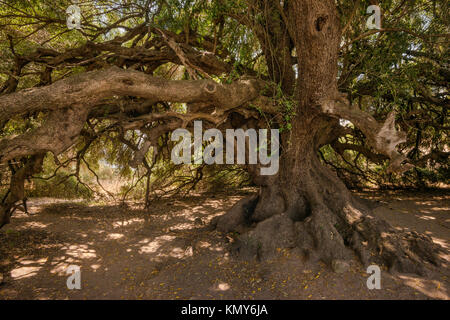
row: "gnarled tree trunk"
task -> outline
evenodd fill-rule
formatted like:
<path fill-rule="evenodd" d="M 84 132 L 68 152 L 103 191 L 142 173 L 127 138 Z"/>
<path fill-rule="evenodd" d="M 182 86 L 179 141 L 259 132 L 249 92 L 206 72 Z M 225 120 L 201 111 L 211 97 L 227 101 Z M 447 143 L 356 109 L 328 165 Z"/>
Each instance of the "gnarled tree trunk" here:
<path fill-rule="evenodd" d="M 305 257 L 314 257 L 330 264 L 337 260 L 346 260 L 352 258 L 352 252 L 356 252 L 363 264 L 377 263 L 402 272 L 424 273 L 428 264 L 439 264 L 438 250 L 429 237 L 412 233 L 398 233 L 386 223 L 371 215 L 370 210 L 356 200 L 332 171 L 321 165 L 316 152 L 327 140 L 337 120 L 329 116 L 321 107 L 323 101 L 339 100 L 342 96 L 337 90 L 337 73 L 340 36 L 340 24 L 334 1 L 301 0 L 291 2 L 291 17 L 296 17 L 290 22 L 296 32 L 295 39 L 298 62 L 297 108 L 291 131 L 283 135 L 280 169 L 277 175 L 268 177 L 256 176 L 254 181 L 261 186 L 259 195 L 239 201 L 226 215 L 212 221 L 219 231 L 235 231 L 241 234 L 234 247 L 234 251 L 244 256 L 266 259 L 274 256 L 280 248 L 300 248 Z"/>
<path fill-rule="evenodd" d="M 232 12 L 228 13 L 254 31 L 259 41 L 266 61 L 268 76 L 286 96 L 294 95 L 297 104 L 290 131 L 283 132 L 280 169 L 275 176 L 258 176 L 258 168 L 250 167 L 256 184 L 260 186 L 259 194 L 239 202 L 226 215 L 214 220 L 215 227 L 223 231 L 238 231 L 241 235 L 235 247 L 236 251 L 261 258 L 270 257 L 281 248 L 299 248 L 306 256 L 315 257 L 331 263 L 335 260 L 348 259 L 355 250 L 363 262 L 384 263 L 401 271 L 423 272 L 427 264 L 439 264 L 438 252 L 430 238 L 413 233 L 399 233 L 387 224 L 371 215 L 370 211 L 356 201 L 335 174 L 321 164 L 317 156 L 318 148 L 339 138 L 339 119 L 349 120 L 364 133 L 368 145 L 390 160 L 390 169 L 400 172 L 409 168 L 406 158 L 396 151 L 396 146 L 405 141 L 405 135 L 395 130 L 395 113 L 390 113 L 383 125 L 378 123 L 371 115 L 348 103 L 337 87 L 339 46 L 342 39 L 340 21 L 334 0 L 291 0 L 287 1 L 247 0 L 249 16 Z M 56 66 L 66 67 L 65 63 L 81 65 L 92 62 L 88 70 L 49 84 L 50 73 L 39 86 L 15 92 L 16 80 L 6 82 L 0 101 L 0 129 L 12 118 L 42 112 L 47 114 L 45 124 L 19 135 L 8 135 L 0 139 L 0 164 L 15 159 L 27 159 L 27 165 L 12 176 L 11 191 L 0 203 L 0 227 L 9 221 L 16 204 L 24 195 L 24 179 L 41 170 L 44 155 L 50 151 L 56 156 L 74 145 L 82 134 L 98 137 L 112 129 L 122 136 L 127 130 L 140 130 L 148 137 L 141 149 L 128 142 L 136 155 L 130 165 L 137 165 L 160 136 L 180 127 L 186 128 L 195 120 L 203 120 L 221 129 L 232 127 L 264 127 L 266 122 L 259 113 L 266 112 L 274 119 L 279 119 L 279 109 L 266 93 L 273 84 L 261 79 L 243 77 L 229 85 L 209 79 L 195 80 L 197 72 L 204 75 L 221 75 L 234 67 L 209 53 L 190 48 L 188 40 L 181 48 L 174 39 L 177 35 L 166 34 L 162 30 L 141 25 L 112 40 L 101 43 L 94 41 L 62 53 L 41 48 L 22 60 L 45 64 L 46 72 Z M 192 80 L 170 80 L 153 76 L 151 72 L 168 61 L 186 67 Z M 186 113 L 158 106 L 158 102 L 187 103 Z M 85 124 L 91 119 L 108 120 L 114 123 L 98 131 Z M 297 58 L 297 71 L 292 70 L 294 45 Z M 19 60 L 13 73 L 19 74 L 24 62 Z M 143 45 L 134 47 L 147 34 L 148 38 Z M 124 44 L 136 37 L 133 47 Z M 210 42 L 208 46 L 215 53 L 216 45 Z M 113 53 L 100 56 L 103 51 Z"/>

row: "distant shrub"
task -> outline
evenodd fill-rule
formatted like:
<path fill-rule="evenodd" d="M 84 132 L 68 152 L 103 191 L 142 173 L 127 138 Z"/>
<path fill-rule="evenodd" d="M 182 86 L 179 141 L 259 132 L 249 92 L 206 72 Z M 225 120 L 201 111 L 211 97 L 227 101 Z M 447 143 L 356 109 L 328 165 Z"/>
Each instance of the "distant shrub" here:
<path fill-rule="evenodd" d="M 39 179 L 33 179 L 32 182 L 27 190 L 27 197 L 46 197 L 61 198 L 70 199 L 79 198 L 88 199 L 93 196 L 92 191 L 90 190 L 82 184 L 79 183 L 76 178 L 72 176 L 67 178 L 65 174 L 59 172 L 56 176 L 51 179 L 47 180 Z"/>

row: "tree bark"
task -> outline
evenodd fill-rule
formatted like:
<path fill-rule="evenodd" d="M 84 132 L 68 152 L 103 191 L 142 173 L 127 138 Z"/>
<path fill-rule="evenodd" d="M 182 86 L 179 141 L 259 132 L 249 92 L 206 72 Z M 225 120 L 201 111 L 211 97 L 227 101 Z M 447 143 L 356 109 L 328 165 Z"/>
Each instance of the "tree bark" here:
<path fill-rule="evenodd" d="M 23 200 L 24 208 L 26 212 L 25 191 L 24 184 L 26 179 L 37 173 L 41 171 L 45 154 L 41 153 L 28 158 L 25 162 L 25 164 L 15 172 L 12 175 L 10 183 L 10 187 L 5 197 L 0 204 L 0 228 L 9 223 L 12 215 L 16 208 L 16 203 Z"/>
<path fill-rule="evenodd" d="M 322 165 L 317 154 L 318 148 L 326 142 L 337 121 L 323 110 L 323 101 L 341 100 L 337 87 L 337 74 L 340 33 L 340 24 L 334 0 L 299 0 L 290 2 L 292 22 L 296 31 L 295 40 L 298 62 L 297 108 L 291 131 L 282 136 L 284 149 L 281 150 L 280 169 L 277 175 L 269 177 L 255 176 L 255 182 L 261 186 L 258 195 L 240 201 L 225 215 L 213 220 L 212 224 L 220 231 L 241 233 L 232 250 L 243 258 L 269 259 L 277 255 L 280 250 L 298 248 L 306 258 L 316 258 L 330 264 L 337 260 L 349 260 L 355 251 L 363 264 L 377 263 L 402 272 L 424 273 L 429 265 L 440 265 L 439 250 L 429 237 L 412 233 L 400 233 L 371 214 L 370 210 L 356 200 L 332 171 Z"/>
<path fill-rule="evenodd" d="M 280 248 L 299 248 L 305 256 L 318 258 L 330 263 L 336 260 L 349 259 L 354 251 L 365 264 L 371 262 L 384 263 L 401 271 L 424 272 L 426 264 L 439 264 L 438 250 L 433 244 L 430 238 L 413 233 L 398 233 L 386 223 L 377 219 L 353 197 L 334 173 L 321 165 L 316 152 L 320 147 L 335 140 L 339 119 L 348 119 L 363 132 L 370 147 L 391 159 L 391 168 L 400 172 L 408 167 L 403 156 L 396 151 L 396 146 L 404 141 L 405 135 L 395 131 L 395 114 L 391 113 L 384 124 L 380 124 L 366 112 L 350 106 L 345 98 L 337 89 L 338 60 L 341 37 L 340 21 L 334 0 L 290 0 L 275 4 L 267 0 L 255 0 L 255 9 L 264 10 L 267 27 L 256 30 L 269 70 L 269 76 L 287 96 L 294 95 L 296 101 L 295 116 L 292 121 L 290 130 L 283 132 L 280 169 L 276 176 L 258 176 L 259 168 L 250 167 L 256 184 L 260 186 L 259 194 L 239 202 L 226 215 L 214 220 L 213 225 L 223 232 L 236 231 L 242 235 L 235 245 L 235 252 L 262 259 L 273 256 Z M 0 226 L 8 222 L 13 205 L 23 197 L 23 179 L 39 170 L 44 154 L 51 150 L 57 156 L 75 143 L 92 112 L 101 116 L 110 104 L 118 111 L 109 115 L 122 131 L 138 129 L 144 132 L 147 124 L 166 120 L 164 133 L 174 125 L 185 127 L 194 120 L 202 119 L 217 126 L 234 126 L 233 121 L 243 122 L 238 126 L 262 126 L 263 119 L 256 125 L 260 112 L 272 113 L 274 119 L 280 119 L 279 108 L 261 92 L 271 85 L 259 79 L 241 79 L 230 84 L 217 83 L 211 79 L 197 80 L 168 80 L 151 76 L 141 71 L 113 67 L 83 73 L 42 86 L 2 95 L 0 101 L 0 129 L 10 118 L 43 111 L 48 112 L 46 121 L 42 126 L 17 136 L 6 136 L 0 140 L 0 163 L 16 158 L 27 158 L 30 162 L 23 171 L 11 180 L 11 195 L 0 204 Z M 217 74 L 230 69 L 225 65 L 220 65 L 208 54 L 197 57 L 170 40 L 172 61 L 178 61 L 187 66 L 197 62 Z M 130 103 L 129 107 L 146 109 L 162 101 L 188 103 L 187 113 L 170 111 L 142 113 L 132 119 L 122 112 L 121 98 L 130 96 L 142 99 Z M 122 41 L 95 45 L 97 50 L 111 51 L 145 61 L 159 53 L 143 48 L 138 49 L 119 45 Z M 86 45 L 62 55 L 47 52 L 42 54 L 53 57 L 46 65 L 52 66 L 78 55 L 95 55 L 97 51 L 90 53 Z M 297 57 L 297 80 L 292 68 L 291 45 L 295 45 Z M 135 155 L 136 163 L 142 160 L 151 143 L 146 143 Z M 32 61 L 42 57 L 39 52 Z M 144 31 L 139 27 L 135 32 Z M 240 116 L 233 119 L 235 113 Z"/>

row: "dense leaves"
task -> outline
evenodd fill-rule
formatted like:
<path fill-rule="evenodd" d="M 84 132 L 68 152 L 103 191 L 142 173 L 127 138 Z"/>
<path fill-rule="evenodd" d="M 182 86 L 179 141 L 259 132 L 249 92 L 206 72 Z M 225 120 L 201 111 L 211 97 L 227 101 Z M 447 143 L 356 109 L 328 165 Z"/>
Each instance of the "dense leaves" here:
<path fill-rule="evenodd" d="M 219 83 L 230 83 L 237 79 L 253 76 L 274 84 L 265 89 L 265 95 L 276 102 L 278 115 L 268 114 L 255 105 L 255 111 L 265 123 L 285 131 L 291 130 L 291 118 L 296 116 L 291 97 L 297 71 L 296 54 L 292 41 L 283 8 L 287 1 L 195 0 L 173 0 L 159 1 L 143 0 L 73 1 L 82 12 L 81 29 L 68 29 L 66 10 L 73 2 L 62 0 L 19 1 L 0 0 L 0 94 L 7 94 L 27 88 L 44 86 L 72 75 L 113 65 L 169 79 L 211 79 Z M 343 33 L 339 63 L 339 89 L 348 94 L 350 102 L 381 121 L 394 109 L 397 113 L 397 124 L 402 131 L 407 132 L 407 142 L 401 145 L 401 151 L 416 167 L 402 175 L 386 172 L 389 160 L 369 147 L 361 130 L 348 121 L 340 121 L 348 129 L 320 149 L 322 160 L 335 169 L 349 186 L 415 187 L 438 186 L 449 182 L 448 150 L 449 115 L 448 81 L 450 77 L 448 43 L 449 10 L 447 1 L 382 1 L 382 30 L 367 30 L 366 23 L 369 16 L 365 10 L 373 1 L 336 1 L 341 15 Z M 50 190 L 41 186 L 46 181 L 56 188 L 65 182 L 68 194 L 89 196 L 97 194 L 123 198 L 133 195 L 138 198 L 158 194 L 158 190 L 178 192 L 206 186 L 232 185 L 237 186 L 248 183 L 249 178 L 243 167 L 174 166 L 169 160 L 171 145 L 169 129 L 158 135 L 140 163 L 134 168 L 129 165 L 160 122 L 154 121 L 142 127 L 125 130 L 117 125 L 117 119 L 135 118 L 145 114 L 170 110 L 184 113 L 191 105 L 161 102 L 146 105 L 144 99 L 133 97 L 119 97 L 102 102 L 90 113 L 83 132 L 74 146 L 58 157 L 47 154 L 43 170 L 32 189 Z M 42 125 L 48 111 L 26 113 L 0 123 L 0 139 L 24 133 Z M 0 164 L 0 178 L 5 194 L 8 188 L 10 173 L 8 164 Z M 118 176 L 123 180 L 120 186 L 111 187 L 109 178 Z M 278 35 L 279 43 L 274 43 L 268 35 Z M 180 58 L 176 48 L 180 49 L 188 62 Z M 21 166 L 26 159 L 17 159 L 14 165 Z"/>

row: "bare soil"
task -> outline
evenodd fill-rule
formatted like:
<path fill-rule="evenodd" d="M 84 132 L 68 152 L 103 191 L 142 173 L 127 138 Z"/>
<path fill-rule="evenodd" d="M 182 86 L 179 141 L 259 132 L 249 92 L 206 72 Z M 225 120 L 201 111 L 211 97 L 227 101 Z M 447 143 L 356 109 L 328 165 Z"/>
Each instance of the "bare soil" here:
<path fill-rule="evenodd" d="M 212 218 L 223 213 L 246 195 L 245 191 L 234 194 L 205 194 L 155 201 L 148 211 L 134 204 L 122 205 L 51 199 L 33 199 L 29 201 L 31 216 L 16 211 L 11 224 L 0 230 L 0 272 L 4 278 L 0 288 L 0 299 L 450 299 L 450 289 L 448 264 L 424 277 L 415 275 L 391 274 L 383 270 L 380 290 L 369 290 L 366 285 L 368 275 L 357 260 L 351 261 L 350 272 L 337 274 L 324 264 L 303 262 L 294 252 L 281 250 L 278 258 L 264 263 L 240 261 L 233 258 L 228 251 L 234 235 L 224 235 L 205 227 Z M 368 200 L 377 215 L 387 220 L 397 228 L 404 228 L 428 234 L 444 248 L 443 258 L 450 262 L 450 195 L 441 191 L 424 193 L 392 192 L 377 192 L 357 193 L 361 197 Z M 68 265 L 81 266 L 81 290 L 69 290 L 66 285 Z"/>

